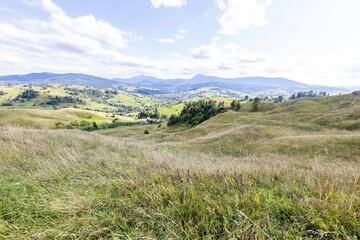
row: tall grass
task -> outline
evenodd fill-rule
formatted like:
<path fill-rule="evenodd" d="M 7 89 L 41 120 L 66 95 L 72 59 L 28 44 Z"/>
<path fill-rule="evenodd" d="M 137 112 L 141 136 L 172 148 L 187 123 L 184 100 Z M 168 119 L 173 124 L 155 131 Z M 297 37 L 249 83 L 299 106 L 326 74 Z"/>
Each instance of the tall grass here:
<path fill-rule="evenodd" d="M 122 139 L 91 133 L 62 130 L 55 131 L 28 129 L 8 126 L 0 128 L 0 238 L 15 239 L 155 239 L 307 239 L 356 239 L 360 237 L 360 164 L 358 160 L 294 156 L 290 154 L 260 154 L 234 157 L 230 155 L 207 152 L 171 151 L 167 146 Z"/>

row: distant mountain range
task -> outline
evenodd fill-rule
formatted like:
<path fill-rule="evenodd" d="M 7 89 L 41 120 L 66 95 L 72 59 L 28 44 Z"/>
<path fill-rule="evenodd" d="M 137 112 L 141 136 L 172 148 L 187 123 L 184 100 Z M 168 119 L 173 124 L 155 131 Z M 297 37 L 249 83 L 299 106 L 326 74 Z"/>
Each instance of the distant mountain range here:
<path fill-rule="evenodd" d="M 211 76 L 197 75 L 190 79 L 176 79 L 166 80 L 148 76 L 141 75 L 136 77 L 123 79 L 122 78 L 108 79 L 89 75 L 69 73 L 67 74 L 41 73 L 30 73 L 32 74 L 3 76 L 0 77 L 0 83 L 6 84 L 10 83 L 31 84 L 37 84 L 54 83 L 95 87 L 100 88 L 110 88 L 122 86 L 133 86 L 142 89 L 157 90 L 163 93 L 183 91 L 194 91 L 199 89 L 210 88 L 221 90 L 235 91 L 253 94 L 265 94 L 270 93 L 277 94 L 277 92 L 290 92 L 314 90 L 315 91 L 325 91 L 331 93 L 347 93 L 357 89 L 349 87 L 333 87 L 313 85 L 309 85 L 284 78 L 251 77 L 237 78 L 223 78 Z"/>
<path fill-rule="evenodd" d="M 132 78 L 126 79 L 113 79 L 116 81 L 126 84 L 131 84 L 139 86 L 151 87 L 158 88 L 179 88 L 187 88 L 215 86 L 219 87 L 236 88 L 240 88 L 246 86 L 257 86 L 274 88 L 293 89 L 297 89 L 306 88 L 310 85 L 308 85 L 283 78 L 276 78 L 256 77 L 234 78 L 224 78 L 202 75 L 200 74 L 195 76 L 191 79 L 179 79 L 165 80 L 147 76 L 143 76 L 143 75 Z"/>
<path fill-rule="evenodd" d="M 301 91 L 307 91 L 311 90 L 318 91 L 325 91 L 331 93 L 348 93 L 358 88 L 354 87 L 334 87 L 315 85 L 310 85 L 283 78 L 253 77 L 231 78 L 223 78 L 198 74 L 190 79 L 176 79 L 166 80 L 148 76 L 141 75 L 136 77 L 125 79 L 113 79 L 113 80 L 123 84 L 152 88 L 165 89 L 192 90 L 209 87 L 214 87 L 239 91 L 244 92 L 255 93 L 271 91 L 282 90 L 290 92 Z"/>
<path fill-rule="evenodd" d="M 32 84 L 41 84 L 50 83 L 67 84 L 85 86 L 91 86 L 101 88 L 110 88 L 117 84 L 117 82 L 104 78 L 92 76 L 90 75 L 69 73 L 67 74 L 60 74 L 48 73 L 32 73 L 24 75 L 20 75 L 0 76 L 0 83 L 9 83 Z"/>

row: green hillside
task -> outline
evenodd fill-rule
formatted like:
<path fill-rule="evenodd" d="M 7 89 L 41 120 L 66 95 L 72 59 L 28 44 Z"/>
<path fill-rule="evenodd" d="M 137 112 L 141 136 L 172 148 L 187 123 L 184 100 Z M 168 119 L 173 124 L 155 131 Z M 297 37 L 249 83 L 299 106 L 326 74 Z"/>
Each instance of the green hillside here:
<path fill-rule="evenodd" d="M 146 108 L 153 108 L 159 104 L 156 100 L 140 95 L 113 89 L 104 89 L 72 85 L 51 84 L 29 85 L 0 85 L 0 105 L 18 109 L 46 109 L 77 108 L 96 111 L 107 112 L 116 112 L 119 114 L 125 115 L 129 113 L 141 111 Z M 32 98 L 22 98 L 18 96 L 28 89 L 32 89 L 33 91 L 37 92 L 37 96 Z"/>
<path fill-rule="evenodd" d="M 72 122 L 85 120 L 92 123 L 96 121 L 99 125 L 103 122 L 112 122 L 115 118 L 119 121 L 128 122 L 136 121 L 134 119 L 129 117 L 115 116 L 99 112 L 83 110 L 79 109 L 68 109 L 66 108 L 58 110 L 34 109 L 8 109 L 0 108 L 0 125 L 12 125 L 28 127 L 47 128 L 55 128 L 57 123 L 62 123 L 63 127 L 72 123 Z"/>
<path fill-rule="evenodd" d="M 331 151 L 342 151 L 338 155 L 342 157 L 359 157 L 360 136 L 358 132 L 360 128 L 360 96 L 346 95 L 316 99 L 304 99 L 275 105 L 263 104 L 261 112 L 257 113 L 250 112 L 250 104 L 243 104 L 242 112 L 229 112 L 219 115 L 196 127 L 171 133 L 164 139 L 159 138 L 159 142 L 180 142 L 197 150 L 202 149 L 208 152 L 210 144 L 211 150 L 232 155 L 241 155 L 256 154 L 260 152 L 279 154 L 301 155 L 306 154 L 312 157 L 319 154 L 331 154 Z"/>
<path fill-rule="evenodd" d="M 0 127 L 0 238 L 9 239 L 140 239 L 358 239 L 360 235 L 360 187 L 359 182 L 360 174 L 360 95 L 355 94 L 314 99 L 304 99 L 278 104 L 262 103 L 259 112 L 251 112 L 251 103 L 243 103 L 240 112 L 230 111 L 216 116 L 193 128 L 183 125 L 167 127 L 165 123 L 158 125 L 124 127 L 88 133 L 71 130 L 55 130 L 35 129 L 7 126 Z M 64 109 L 56 111 L 62 116 L 82 118 L 87 116 L 74 110 Z M 42 116 L 41 112 L 27 115 L 28 119 Z M 143 134 L 146 128 L 151 134 Z M 4 110 L 9 112 L 23 109 Z"/>

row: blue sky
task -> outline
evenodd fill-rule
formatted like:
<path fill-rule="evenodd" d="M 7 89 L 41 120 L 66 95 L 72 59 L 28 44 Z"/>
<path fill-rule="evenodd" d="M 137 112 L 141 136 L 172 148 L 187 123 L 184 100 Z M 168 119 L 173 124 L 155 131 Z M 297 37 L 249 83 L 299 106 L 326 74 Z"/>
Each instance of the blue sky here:
<path fill-rule="evenodd" d="M 78 72 L 111 78 L 116 77 L 129 77 L 142 74 L 165 78 L 189 78 L 198 73 L 226 77 L 264 76 L 271 77 L 284 77 L 311 84 L 338 85 L 360 85 L 360 0 L 354 0 L 205 0 L 40 0 L 8 0 L 0 2 L 0 75 L 21 74 L 32 72 Z"/>

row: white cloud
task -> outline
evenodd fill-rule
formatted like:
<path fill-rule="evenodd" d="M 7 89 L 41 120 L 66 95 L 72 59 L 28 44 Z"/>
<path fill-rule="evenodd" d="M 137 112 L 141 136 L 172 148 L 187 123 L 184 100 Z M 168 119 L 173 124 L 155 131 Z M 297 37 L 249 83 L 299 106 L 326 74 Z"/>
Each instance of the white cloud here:
<path fill-rule="evenodd" d="M 219 32 L 220 34 L 229 35 L 235 35 L 241 31 L 247 29 L 252 26 L 259 27 L 266 25 L 268 21 L 266 17 L 266 8 L 271 4 L 271 0 L 217 0 L 217 3 L 220 10 L 222 12 L 218 19 L 218 23 L 220 24 L 221 28 Z"/>
<path fill-rule="evenodd" d="M 181 7 L 187 4 L 187 0 L 151 0 L 152 5 L 156 8 L 160 8 L 161 6 L 166 7 Z"/>
<path fill-rule="evenodd" d="M 175 40 L 172 38 L 158 38 L 157 41 L 161 43 L 175 43 Z"/>
<path fill-rule="evenodd" d="M 174 35 L 174 37 L 168 38 L 159 38 L 155 40 L 159 42 L 162 43 L 175 43 L 177 39 L 178 40 L 182 40 L 186 38 L 189 34 L 190 33 L 186 30 L 181 30 L 183 29 L 179 30 L 177 34 Z"/>
<path fill-rule="evenodd" d="M 159 60 L 161 68 L 157 69 L 157 75 L 165 78 L 190 77 L 198 73 L 209 75 L 224 77 L 241 77 L 258 75 L 269 76 L 273 76 L 280 73 L 279 72 L 287 70 L 283 65 L 276 63 L 276 58 L 263 53 L 252 52 L 246 49 L 242 48 L 237 44 L 233 42 L 222 43 L 218 37 L 215 37 L 209 44 L 205 44 L 189 50 L 190 56 L 186 54 L 179 54 L 173 53 Z M 276 71 L 274 74 L 274 67 Z"/>
<path fill-rule="evenodd" d="M 198 73 L 215 76 L 232 78 L 235 77 L 261 76 L 272 77 L 283 77 L 309 84 L 338 85 L 350 85 L 360 81 L 360 74 L 356 74 L 337 68 L 341 65 L 347 66 L 350 61 L 342 63 L 337 59 L 321 58 L 323 57 L 308 59 L 299 55 L 287 54 L 272 55 L 264 52 L 255 52 L 240 47 L 237 43 L 231 42 L 222 43 L 219 38 L 214 38 L 209 44 L 205 44 L 190 50 L 190 56 L 179 54 L 172 54 L 161 60 L 161 68 L 157 70 L 159 76 L 163 76 L 167 78 L 176 78 L 180 76 L 192 77 L 193 75 Z M 357 67 L 350 69 L 357 72 Z"/>
<path fill-rule="evenodd" d="M 190 33 L 186 30 L 179 30 L 177 34 L 175 35 L 175 39 L 177 40 L 181 40 L 186 38 L 189 34 Z"/>
<path fill-rule="evenodd" d="M 110 24 L 104 21 L 96 19 L 92 14 L 74 18 L 69 16 L 58 6 L 50 0 L 27 0 L 27 3 L 40 8 L 49 13 L 49 19 L 45 21 L 34 18 L 28 19 L 24 19 L 0 20 L 0 54 L 2 58 L 0 61 L 0 69 L 4 69 L 2 74 L 24 73 L 45 71 L 64 72 L 80 72 L 105 76 L 136 73 L 153 65 L 151 61 L 146 58 L 138 58 L 126 56 L 121 53 L 127 47 L 129 42 L 141 40 L 143 38 L 135 33 L 121 31 Z"/>
<path fill-rule="evenodd" d="M 53 2 L 51 1 L 53 0 L 22 0 L 26 3 L 33 6 L 37 6 L 42 8 L 50 13 L 65 14 L 63 10 Z"/>
<path fill-rule="evenodd" d="M 208 59 L 212 57 L 216 57 L 215 58 L 220 54 L 220 50 L 217 47 L 218 43 L 218 39 L 213 39 L 210 45 L 202 45 L 198 47 L 191 49 L 190 52 L 193 57 L 197 59 Z"/>

